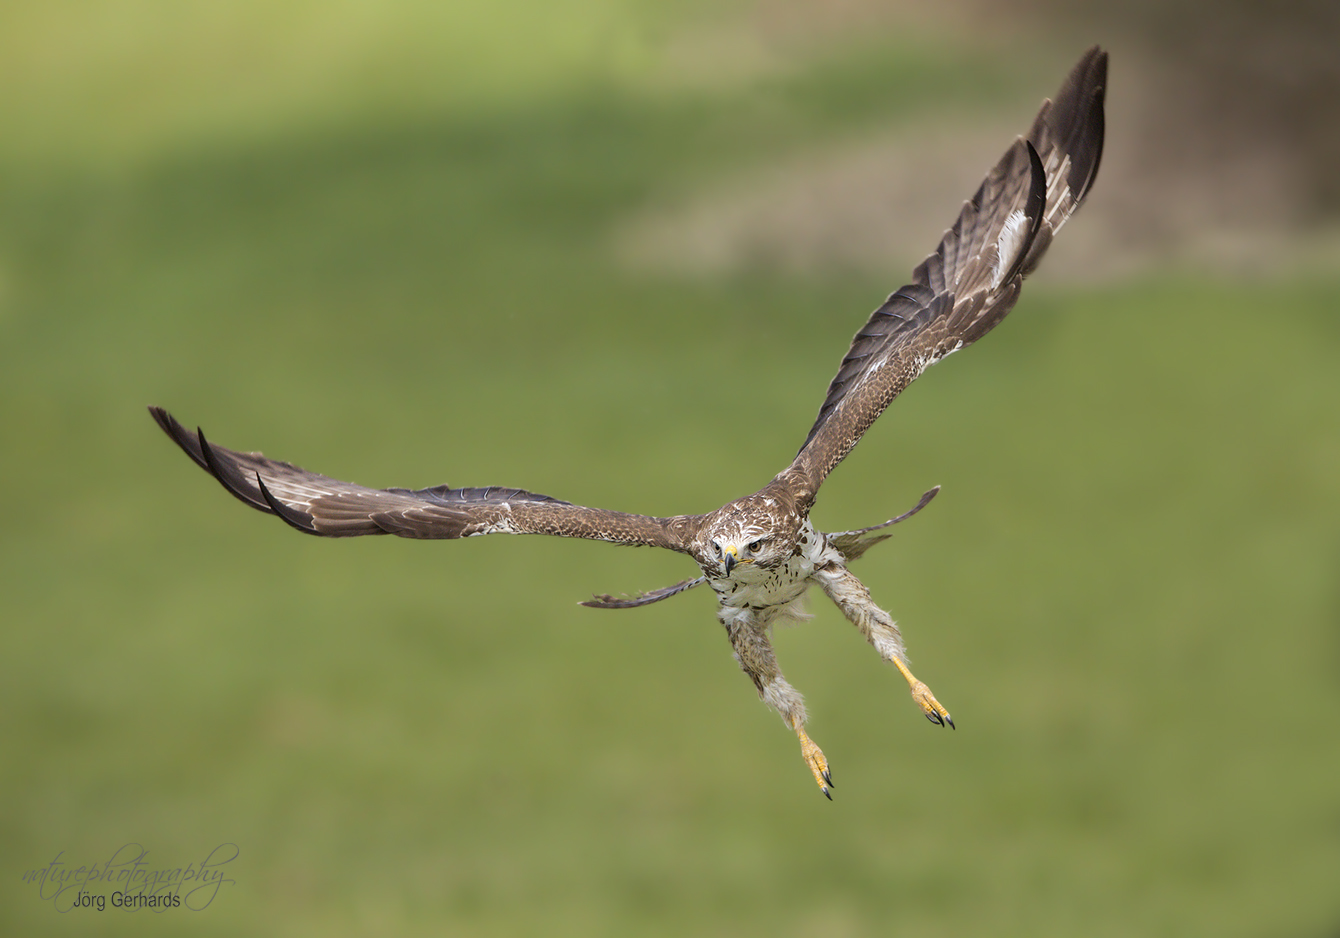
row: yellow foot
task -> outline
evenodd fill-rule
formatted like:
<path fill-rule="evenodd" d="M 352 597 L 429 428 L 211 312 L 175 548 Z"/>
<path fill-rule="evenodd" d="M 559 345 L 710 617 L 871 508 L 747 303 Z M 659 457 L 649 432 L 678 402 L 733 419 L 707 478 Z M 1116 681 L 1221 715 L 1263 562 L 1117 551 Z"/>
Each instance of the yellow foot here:
<path fill-rule="evenodd" d="M 824 755 L 818 746 L 801 730 L 797 730 L 801 745 L 803 756 L 823 794 L 831 801 L 832 797 L 830 789 L 834 787 L 829 766 Z"/>
<path fill-rule="evenodd" d="M 913 699 L 931 722 L 941 726 L 947 725 L 952 729 L 956 729 L 948 711 L 938 702 L 925 683 L 917 679 L 910 671 L 904 662 L 895 656 L 892 661 L 908 682 Z"/>
<path fill-rule="evenodd" d="M 941 726 L 947 725 L 952 729 L 956 728 L 948 711 L 939 703 L 925 683 L 915 679 L 911 684 L 911 693 L 914 700 L 931 722 Z"/>

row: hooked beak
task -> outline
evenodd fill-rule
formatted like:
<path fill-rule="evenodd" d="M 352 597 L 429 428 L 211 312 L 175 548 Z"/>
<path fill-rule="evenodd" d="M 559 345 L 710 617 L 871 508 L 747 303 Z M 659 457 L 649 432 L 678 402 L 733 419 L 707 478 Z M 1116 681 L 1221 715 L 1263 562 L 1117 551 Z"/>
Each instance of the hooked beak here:
<path fill-rule="evenodd" d="M 738 562 L 738 548 L 734 545 L 728 545 L 722 548 L 723 555 L 723 559 L 726 575 L 729 576 L 731 572 Z"/>

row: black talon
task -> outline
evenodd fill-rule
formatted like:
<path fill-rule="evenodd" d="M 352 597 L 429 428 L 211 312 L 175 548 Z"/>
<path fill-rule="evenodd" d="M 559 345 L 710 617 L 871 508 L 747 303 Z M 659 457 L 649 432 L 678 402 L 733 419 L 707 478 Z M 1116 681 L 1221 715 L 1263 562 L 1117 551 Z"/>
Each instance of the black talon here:
<path fill-rule="evenodd" d="M 931 711 L 926 714 L 928 720 L 937 725 L 942 726 L 944 725 L 943 721 L 935 711 Z"/>
<path fill-rule="evenodd" d="M 831 775 L 831 768 L 829 769 L 825 769 L 822 776 L 826 782 L 829 787 L 835 787 Z"/>
<path fill-rule="evenodd" d="M 828 788 L 825 787 L 821 789 L 826 798 L 831 802 L 833 800 Z"/>
<path fill-rule="evenodd" d="M 950 716 L 947 713 L 943 720 L 948 724 L 951 729 L 956 729 L 956 727 Z"/>

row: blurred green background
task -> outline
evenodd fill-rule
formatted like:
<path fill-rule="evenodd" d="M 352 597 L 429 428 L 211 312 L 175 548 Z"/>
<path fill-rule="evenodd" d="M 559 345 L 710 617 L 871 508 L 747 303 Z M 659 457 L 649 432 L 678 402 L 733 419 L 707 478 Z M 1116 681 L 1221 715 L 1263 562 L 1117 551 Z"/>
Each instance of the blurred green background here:
<path fill-rule="evenodd" d="M 1330 210 L 1253 217 L 1249 189 L 1270 192 L 1309 137 L 1284 138 L 1272 164 L 1246 132 L 1143 121 L 1161 100 L 1189 101 L 1160 83 L 1159 24 L 1055 18 L 1056 4 L 1013 4 L 1019 20 L 959 3 L 934 16 L 912 5 L 508 0 L 491 4 L 93 1 L 0 7 L 0 615 L 0 932 L 16 935 L 1185 935 L 1331 937 L 1340 933 L 1340 294 Z M 705 592 L 622 613 L 578 608 L 589 593 L 652 589 L 695 573 L 679 555 L 529 537 L 445 543 L 305 538 L 233 501 L 162 436 L 143 408 L 159 403 L 218 440 L 369 485 L 516 485 L 583 503 L 657 514 L 705 511 L 762 485 L 794 454 L 853 331 L 930 247 L 988 166 L 1093 40 L 1113 49 L 1109 155 L 1094 192 L 1001 330 L 910 388 L 825 486 L 814 520 L 829 531 L 879 522 L 941 483 L 941 498 L 856 568 L 903 626 L 918 671 L 956 716 L 957 733 L 936 731 L 914 710 L 903 684 L 829 604 L 775 638 L 785 673 L 809 698 L 812 733 L 834 764 L 836 802 L 819 797 L 787 732 L 736 668 Z M 793 250 L 711 213 L 740 189 L 757 206 L 871 142 L 916 153 L 925 127 L 976 148 L 932 214 L 880 228 L 854 252 Z M 57 913 L 22 876 L 52 861 L 101 862 L 128 841 L 147 846 L 151 868 L 185 866 L 225 841 L 240 845 L 230 884 L 205 911 Z M 1247 157 L 1206 205 L 1247 207 L 1229 221 L 1175 198 L 1204 180 L 1185 143 Z M 792 227 L 814 224 L 827 202 L 798 199 Z M 1229 245 L 1190 238 L 1229 230 L 1269 235 Z M 726 247 L 688 256 L 710 228 Z M 888 193 L 922 186 L 889 171 Z M 1006 127 L 981 147 L 972 127 Z"/>

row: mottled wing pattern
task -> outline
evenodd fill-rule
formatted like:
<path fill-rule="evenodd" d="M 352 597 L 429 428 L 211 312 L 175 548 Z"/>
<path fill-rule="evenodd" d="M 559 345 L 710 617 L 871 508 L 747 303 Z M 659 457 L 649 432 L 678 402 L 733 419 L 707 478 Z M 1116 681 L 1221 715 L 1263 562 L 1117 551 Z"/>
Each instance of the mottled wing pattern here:
<path fill-rule="evenodd" d="M 974 341 L 995 325 L 1013 305 L 1021 284 L 1020 267 L 1042 218 L 1045 183 L 1041 162 L 1033 146 L 1020 139 L 993 169 L 936 249 L 915 271 L 913 282 L 892 294 L 858 333 L 831 384 L 818 416 L 794 464 L 806 474 L 814 490 L 900 392 L 934 362 Z"/>
<path fill-rule="evenodd" d="M 201 431 L 190 432 L 162 408 L 149 408 L 158 425 L 199 465 L 216 478 L 230 493 L 254 509 L 276 515 L 305 534 L 334 537 L 385 534 L 424 539 L 449 539 L 497 533 L 539 534 L 600 540 L 629 546 L 648 545 L 682 551 L 696 519 L 690 517 L 658 518 L 585 507 L 518 489 L 498 487 L 452 489 L 445 485 L 416 490 L 398 488 L 374 489 L 340 481 L 253 453 L 237 452 L 209 443 Z"/>
<path fill-rule="evenodd" d="M 1107 55 L 1095 46 L 1073 70 L 1055 103 L 1045 102 L 1027 139 L 1018 139 L 992 169 L 939 245 L 913 273 L 913 282 L 892 294 L 857 334 L 833 381 L 808 437 L 785 477 L 814 495 L 824 478 L 850 451 L 892 400 L 931 364 L 981 338 L 1007 314 L 1018 297 L 1024 275 L 1036 265 L 1054 233 L 1082 201 L 1096 173 L 1103 140 L 1103 104 Z"/>

